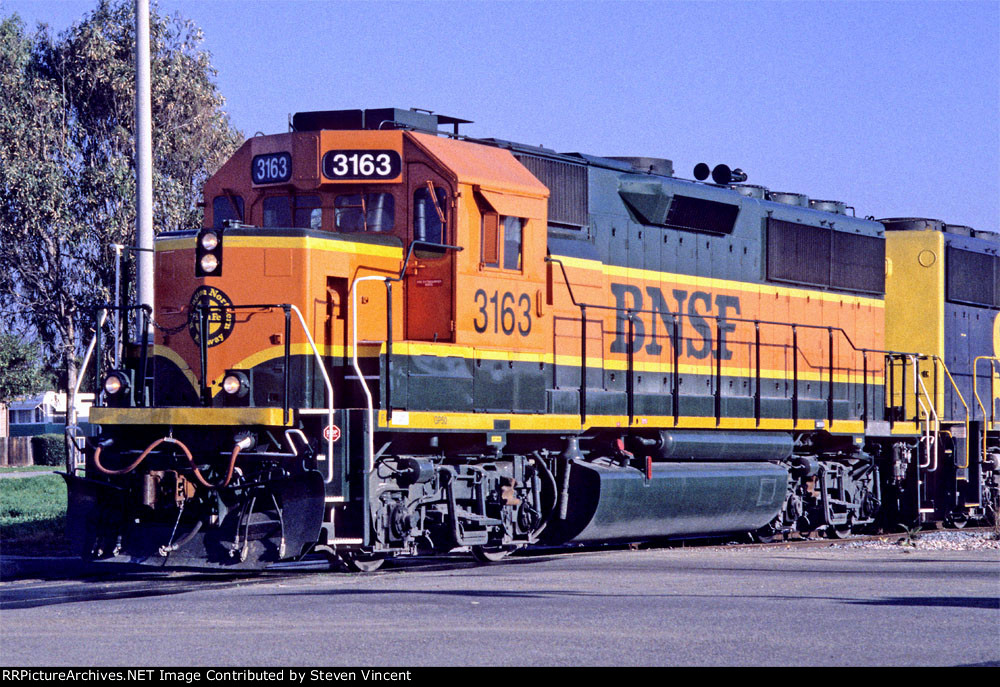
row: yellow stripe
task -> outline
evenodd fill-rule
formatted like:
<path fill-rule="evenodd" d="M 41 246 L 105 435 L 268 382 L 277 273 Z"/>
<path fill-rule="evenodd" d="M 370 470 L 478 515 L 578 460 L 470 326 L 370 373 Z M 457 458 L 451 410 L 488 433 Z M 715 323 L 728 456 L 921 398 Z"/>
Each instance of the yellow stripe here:
<path fill-rule="evenodd" d="M 229 236 L 224 239 L 224 247 L 249 248 L 293 248 L 317 251 L 344 253 L 401 259 L 403 255 L 402 247 L 311 236 L 299 237 L 267 236 Z M 196 238 L 183 238 L 179 239 L 156 239 L 155 251 L 168 251 L 184 249 L 192 250 L 196 247 Z"/>
<path fill-rule="evenodd" d="M 578 415 L 545 415 L 465 413 L 410 411 L 403 414 L 406 420 L 387 425 L 387 412 L 383 410 L 378 413 L 378 424 L 381 429 L 404 430 L 456 430 L 494 432 L 496 421 L 510 422 L 510 431 L 568 431 L 579 432 L 591 429 L 614 428 L 676 428 L 699 429 L 811 431 L 819 428 L 815 419 L 801 419 L 795 423 L 790 419 L 772 419 L 762 418 L 759 426 L 753 418 L 722 418 L 718 425 L 714 417 L 680 417 L 675 424 L 672 416 L 635 416 L 630 426 L 627 416 L 590 415 L 582 426 Z M 863 434 L 864 422 L 852 420 L 836 420 L 832 423 L 818 421 L 824 430 L 836 434 Z M 394 419 L 400 417 L 400 412 L 396 410 Z"/>
<path fill-rule="evenodd" d="M 403 250 L 401 246 L 392 246 L 334 239 L 321 238 L 312 236 L 300 237 L 286 237 L 232 236 L 225 239 L 225 247 L 252 248 L 301 248 L 301 249 L 375 256 L 402 259 L 403 255 Z"/>
<path fill-rule="evenodd" d="M 245 370 L 275 359 L 284 358 L 284 346 L 277 346 L 263 349 L 244 359 L 235 364 L 232 369 L 238 369 Z M 317 345 L 317 349 L 322 356 L 335 358 L 342 357 L 351 357 L 353 353 L 352 347 L 340 345 L 321 346 Z M 384 349 L 384 345 L 376 344 L 363 344 L 359 347 L 359 358 L 377 358 Z M 313 348 L 307 343 L 298 343 L 290 345 L 290 355 L 314 357 Z"/>
<path fill-rule="evenodd" d="M 762 419 L 759 427 L 753 418 L 722 418 L 718 425 L 713 417 L 681 417 L 676 424 L 671 416 L 635 416 L 630 426 L 627 416 L 591 415 L 582 426 L 578 415 L 546 415 L 410 412 L 406 413 L 407 421 L 388 426 L 386 410 L 378 412 L 378 424 L 383 429 L 407 430 L 420 429 L 495 431 L 495 421 L 509 421 L 511 431 L 582 431 L 605 428 L 688 428 L 693 429 L 809 431 L 820 428 L 815 420 Z M 106 425 L 217 426 L 246 426 L 251 425 L 286 426 L 281 408 L 91 408 L 90 423 Z M 835 434 L 863 434 L 863 422 L 837 420 L 830 424 L 822 423 L 824 429 Z M 897 423 L 893 434 L 915 433 L 914 423 Z"/>
<path fill-rule="evenodd" d="M 104 425 L 158 425 L 209 426 L 213 425 L 230 426 L 258 425 L 275 426 L 285 426 L 282 408 L 91 408 L 89 422 Z"/>
<path fill-rule="evenodd" d="M 601 272 L 604 276 L 656 282 L 661 281 L 697 287 L 738 291 L 764 295 L 775 295 L 792 298 L 810 297 L 818 300 L 881 308 L 885 307 L 882 299 L 779 286 L 763 283 L 750 283 L 698 276 L 624 267 L 606 264 L 598 261 L 556 255 L 555 257 L 567 267 Z"/>
<path fill-rule="evenodd" d="M 178 250 L 185 249 L 190 250 L 196 248 L 196 238 L 165 239 L 157 238 L 154 242 L 154 248 L 156 252 Z"/>
<path fill-rule="evenodd" d="M 897 422 L 892 425 L 891 430 L 891 435 L 916 435 L 921 434 L 921 430 L 917 423 L 911 422 Z"/>

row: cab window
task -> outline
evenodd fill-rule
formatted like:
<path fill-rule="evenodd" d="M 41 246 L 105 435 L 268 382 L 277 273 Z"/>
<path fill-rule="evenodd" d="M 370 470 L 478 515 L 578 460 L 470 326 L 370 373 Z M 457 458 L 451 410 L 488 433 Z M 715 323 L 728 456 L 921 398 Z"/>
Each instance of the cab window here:
<path fill-rule="evenodd" d="M 482 244 L 481 261 L 483 266 L 516 271 L 521 271 L 522 266 L 523 218 L 498 215 L 494 212 L 487 212 L 483 214 L 482 229 Z"/>
<path fill-rule="evenodd" d="M 523 219 L 515 217 L 502 217 L 504 229 L 504 244 L 503 267 L 507 270 L 521 270 L 522 235 Z"/>
<path fill-rule="evenodd" d="M 320 229 L 322 225 L 322 210 L 320 206 L 320 196 L 312 195 L 295 196 L 294 222 L 293 227 L 300 228 Z"/>
<path fill-rule="evenodd" d="M 447 194 L 445 190 L 440 188 L 434 187 L 435 195 L 431 195 L 430 188 L 425 186 L 417 189 L 414 194 L 413 229 L 414 240 L 443 244 L 446 238 L 444 229 L 447 219 Z"/>
<path fill-rule="evenodd" d="M 218 229 L 223 228 L 225 221 L 230 220 L 242 222 L 244 215 L 244 202 L 242 197 L 236 196 L 223 195 L 213 199 L 213 228 Z"/>
<path fill-rule="evenodd" d="M 291 199 L 287 196 L 272 196 L 264 198 L 263 203 L 263 227 L 291 227 Z"/>
<path fill-rule="evenodd" d="M 394 196 L 390 193 L 365 193 L 345 194 L 337 196 L 334 203 L 335 211 L 335 230 L 343 232 L 390 232 L 394 225 Z"/>
<path fill-rule="evenodd" d="M 262 204 L 263 212 L 263 227 L 286 227 L 320 229 L 322 220 L 322 210 L 320 206 L 320 198 L 316 195 L 300 195 L 296 196 L 271 196 L 264 199 Z"/>

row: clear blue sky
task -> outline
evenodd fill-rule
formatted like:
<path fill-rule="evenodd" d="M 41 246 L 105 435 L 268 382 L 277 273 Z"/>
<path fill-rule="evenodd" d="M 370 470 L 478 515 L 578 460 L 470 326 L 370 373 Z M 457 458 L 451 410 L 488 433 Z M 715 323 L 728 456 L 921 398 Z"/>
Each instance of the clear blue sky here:
<path fill-rule="evenodd" d="M 487 2 L 479 0 L 374 2 L 209 0 L 158 0 L 160 12 L 178 12 L 202 27 L 234 125 L 248 135 L 286 131 L 288 114 L 300 110 L 415 106 L 475 121 L 465 132 L 599 155 L 640 155 L 673 159 L 677 175 L 688 177 L 697 161 L 743 168 L 755 184 L 853 204 L 859 215 L 932 217 L 981 229 L 1000 230 L 1000 0 L 957 2 L 675 2 L 671 1 Z M 18 12 L 30 26 L 43 21 L 60 33 L 97 4 L 91 1 L 0 0 L 0 13 Z"/>

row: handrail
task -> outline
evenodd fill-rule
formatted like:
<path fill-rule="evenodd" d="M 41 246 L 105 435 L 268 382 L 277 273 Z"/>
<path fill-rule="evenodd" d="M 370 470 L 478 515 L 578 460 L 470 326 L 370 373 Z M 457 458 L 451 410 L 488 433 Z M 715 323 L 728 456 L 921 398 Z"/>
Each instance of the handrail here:
<path fill-rule="evenodd" d="M 357 320 L 358 314 L 356 285 L 361 282 L 379 280 L 385 283 L 387 290 L 387 353 L 391 357 L 392 333 L 392 316 L 391 283 L 402 281 L 405 276 L 409 262 L 417 246 L 460 252 L 464 250 L 464 247 L 419 240 L 413 240 L 410 245 L 398 275 L 394 277 L 375 275 L 357 278 L 352 281 L 349 294 L 352 300 L 351 312 L 353 337 L 352 354 L 352 365 L 365 394 L 367 403 L 368 430 L 366 434 L 366 472 L 371 473 L 374 468 L 374 400 L 369 387 L 361 371 L 357 354 L 358 341 L 357 332 Z M 387 410 L 391 418 L 392 410 L 390 406 Z M 387 381 L 392 371 L 387 370 Z"/>
<path fill-rule="evenodd" d="M 291 309 L 297 316 L 316 359 L 324 380 L 328 397 L 328 425 L 331 429 L 330 433 L 324 432 L 327 443 L 327 478 L 323 481 L 328 484 L 332 482 L 334 477 L 333 462 L 333 436 L 332 429 L 334 422 L 334 393 L 332 384 L 322 357 L 309 331 L 303 316 L 298 307 L 293 304 L 289 304 Z M 288 374 L 287 366 L 284 374 Z"/>
<path fill-rule="evenodd" d="M 961 402 L 965 410 L 966 448 L 964 465 L 956 465 L 955 467 L 959 469 L 967 469 L 969 465 L 968 435 L 970 416 L 969 407 L 964 398 L 957 384 L 953 378 L 947 365 L 939 356 L 933 355 L 932 357 L 935 361 L 940 363 L 958 398 Z M 985 430 L 983 434 L 985 438 Z"/>
<path fill-rule="evenodd" d="M 365 281 L 377 281 L 388 282 L 389 278 L 377 275 L 356 278 L 351 284 L 350 293 L 352 301 L 351 311 L 352 319 L 352 365 L 365 394 L 367 402 L 367 412 L 368 428 L 365 434 L 366 456 L 366 474 L 370 474 L 374 468 L 374 411 L 373 396 L 360 368 L 357 351 L 358 347 L 357 322 L 358 318 L 357 297 L 356 285 Z"/>
<path fill-rule="evenodd" d="M 100 328 L 104 325 L 108 312 L 107 308 L 101 308 L 95 335 L 89 343 L 79 370 L 73 392 L 74 403 L 67 408 L 67 423 L 63 432 L 72 441 L 74 449 L 72 455 L 67 454 L 67 472 L 73 476 L 76 472 L 77 455 L 79 452 L 79 447 L 76 441 L 76 432 L 79 428 L 77 420 L 78 416 L 75 405 L 75 400 L 79 394 L 83 378 L 99 337 Z M 94 387 L 100 387 L 101 379 L 97 379 Z"/>
<path fill-rule="evenodd" d="M 759 356 L 761 344 L 759 331 L 761 325 L 791 328 L 792 369 L 792 419 L 797 422 L 799 399 L 798 359 L 799 355 L 798 329 L 824 331 L 828 333 L 828 358 L 825 372 L 829 385 L 829 393 L 827 399 L 827 418 L 832 424 L 834 415 L 834 332 L 838 332 L 854 352 L 862 354 L 863 370 L 864 422 L 868 423 L 868 354 L 877 353 L 892 357 L 921 356 L 917 353 L 868 348 L 859 348 L 843 328 L 819 324 L 796 323 L 697 313 L 700 319 L 715 321 L 717 333 L 725 322 L 752 324 L 755 329 L 754 338 L 756 373 L 754 408 L 756 421 L 760 423 L 760 393 Z M 677 377 L 678 357 L 677 352 L 679 323 L 684 313 L 659 310 L 586 303 L 577 301 L 563 261 L 556 257 L 546 256 L 544 262 L 559 265 L 571 303 L 581 311 L 581 380 L 580 385 L 581 413 L 581 424 L 586 420 L 586 310 L 590 308 L 615 312 L 619 321 L 629 323 L 629 332 L 626 347 L 627 362 L 634 355 L 632 321 L 636 314 L 668 315 L 672 318 L 673 368 L 675 381 L 673 391 L 675 422 L 677 418 Z M 721 389 L 717 383 L 721 375 L 721 359 L 716 364 L 715 414 L 718 421 L 721 414 Z M 630 377 L 634 365 L 630 361 L 627 365 Z M 630 395 L 632 386 L 626 379 L 626 390 Z M 634 408 L 633 402 L 627 401 L 628 409 Z M 633 411 L 629 410 L 630 424 Z"/>
<path fill-rule="evenodd" d="M 333 427 L 334 409 L 334 394 L 333 387 L 322 356 L 318 349 L 300 310 L 295 304 L 279 304 L 215 305 L 205 303 L 200 303 L 192 307 L 200 312 L 199 321 L 205 320 L 209 310 L 237 310 L 241 309 L 270 310 L 281 308 L 285 313 L 286 322 L 284 342 L 285 348 L 284 383 L 284 404 L 285 410 L 284 421 L 288 422 L 289 384 L 290 367 L 288 363 L 290 352 L 290 330 L 289 323 L 291 311 L 296 314 L 306 338 L 316 360 L 326 388 L 328 403 L 327 412 L 328 426 Z M 324 483 L 330 484 L 334 479 L 333 463 L 333 441 L 332 432 L 327 438 L 327 476 Z M 199 336 L 199 347 L 202 352 L 203 363 L 207 361 L 206 328 L 202 321 Z M 206 365 L 203 365 L 201 372 L 203 389 L 207 380 Z"/>
<path fill-rule="evenodd" d="M 908 357 L 913 364 L 914 372 L 914 395 L 916 400 L 928 421 L 925 424 L 924 437 L 920 440 L 926 443 L 928 462 L 919 464 L 919 468 L 928 468 L 927 472 L 934 472 L 937 468 L 937 435 L 940 426 L 936 408 L 936 399 L 932 400 L 929 395 L 921 377 L 918 366 L 919 356 L 913 355 Z M 918 385 L 923 394 L 923 400 L 918 393 Z M 931 428 L 930 417 L 933 418 L 933 434 Z M 924 399 L 929 400 L 929 406 L 925 406 Z M 929 468 L 933 459 L 934 468 Z"/>
<path fill-rule="evenodd" d="M 811 329 L 821 331 L 838 331 L 855 352 L 862 353 L 866 352 L 871 353 L 911 355 L 922 355 L 915 352 L 896 351 L 868 348 L 859 348 L 842 327 L 832 327 L 828 325 L 785 322 L 715 315 L 708 313 L 697 313 L 698 317 L 711 320 L 727 322 L 738 322 L 750 324 L 758 324 Z M 631 311 L 633 313 L 658 314 L 664 311 L 649 309 L 639 309 L 587 303 L 580 303 L 575 300 L 562 261 L 548 255 L 544 260 L 546 262 L 559 264 L 573 305 L 579 307 L 594 308 L 619 312 Z M 683 313 L 667 313 L 683 316 Z"/>
<path fill-rule="evenodd" d="M 979 360 L 990 360 L 991 410 L 989 420 L 990 425 L 994 422 L 996 401 L 994 388 L 995 370 L 995 363 L 1000 362 L 1000 358 L 993 356 L 976 356 L 973 361 L 973 389 L 975 398 L 979 407 L 983 414 L 983 421 L 984 425 L 982 433 L 982 438 L 983 444 L 981 457 L 985 459 L 987 447 L 987 415 L 983 404 L 978 392 L 978 382 L 977 377 Z"/>

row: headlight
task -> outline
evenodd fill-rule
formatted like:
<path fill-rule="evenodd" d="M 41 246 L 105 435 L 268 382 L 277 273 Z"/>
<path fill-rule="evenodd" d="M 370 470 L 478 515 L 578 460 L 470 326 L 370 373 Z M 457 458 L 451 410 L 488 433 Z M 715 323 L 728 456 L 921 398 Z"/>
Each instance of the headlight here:
<path fill-rule="evenodd" d="M 211 251 L 217 247 L 219 243 L 219 236 L 214 232 L 208 231 L 203 234 L 200 239 L 201 246 L 204 250 Z"/>
<path fill-rule="evenodd" d="M 215 272 L 218 266 L 218 258 L 213 254 L 208 253 L 201 257 L 200 264 L 201 268 L 204 273 L 210 273 Z"/>
<path fill-rule="evenodd" d="M 246 375 L 241 372 L 228 372 L 224 378 L 222 384 L 222 388 L 225 393 L 233 397 L 242 398 L 246 396 L 249 391 L 249 381 Z"/>
<path fill-rule="evenodd" d="M 206 229 L 201 230 L 197 238 L 196 245 L 195 277 L 218 277 L 222 275 L 223 247 L 224 231 L 220 229 Z"/>
<path fill-rule="evenodd" d="M 112 372 L 105 378 L 103 386 L 105 391 L 108 395 L 115 395 L 119 393 L 124 389 L 127 388 L 127 380 L 122 373 L 115 371 Z"/>

